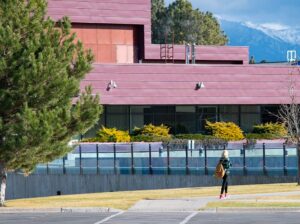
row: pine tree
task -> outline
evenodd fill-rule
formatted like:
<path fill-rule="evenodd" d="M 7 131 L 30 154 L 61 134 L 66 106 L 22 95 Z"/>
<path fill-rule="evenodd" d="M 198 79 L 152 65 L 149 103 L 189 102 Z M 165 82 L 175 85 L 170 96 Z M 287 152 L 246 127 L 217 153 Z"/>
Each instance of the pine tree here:
<path fill-rule="evenodd" d="M 219 24 L 217 20 L 212 13 L 208 12 L 203 12 L 198 9 L 193 9 L 192 4 L 187 0 L 176 0 L 167 7 L 162 7 L 161 5 L 164 1 L 156 0 L 152 0 L 152 43 L 164 43 L 164 39 L 162 39 L 160 34 L 165 33 L 174 34 L 174 44 L 194 43 L 198 45 L 225 45 L 228 41 L 227 37 L 221 29 Z"/>
<path fill-rule="evenodd" d="M 72 149 L 66 146 L 71 137 L 79 133 L 83 133 L 89 128 L 94 125 L 99 118 L 102 108 L 99 103 L 99 96 L 92 96 L 90 87 L 86 88 L 85 92 L 80 93 L 79 85 L 86 73 L 90 71 L 93 57 L 90 51 L 86 52 L 80 42 L 75 42 L 75 34 L 71 34 L 71 24 L 68 18 L 64 18 L 56 23 L 46 16 L 47 4 L 46 0 L 1 0 L 0 5 L 0 124 L 0 172 L 1 184 L 0 205 L 4 205 L 7 171 L 14 170 L 22 170 L 26 173 L 31 172 L 38 163 L 46 163 L 64 155 Z"/>
<path fill-rule="evenodd" d="M 151 20 L 152 42 L 156 44 L 164 43 L 165 41 L 165 33 L 169 31 L 165 29 L 167 28 L 166 20 L 166 13 L 165 4 L 164 0 L 151 0 L 152 5 L 151 10 L 151 15 L 152 13 Z"/>

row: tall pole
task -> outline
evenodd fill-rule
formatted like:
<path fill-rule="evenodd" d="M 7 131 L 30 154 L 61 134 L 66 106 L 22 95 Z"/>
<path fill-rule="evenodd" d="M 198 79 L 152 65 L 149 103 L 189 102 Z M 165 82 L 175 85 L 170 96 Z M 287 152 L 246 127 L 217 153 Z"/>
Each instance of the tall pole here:
<path fill-rule="evenodd" d="M 135 174 L 134 163 L 134 156 L 133 147 L 133 143 L 131 143 L 131 174 L 134 175 Z"/>
<path fill-rule="evenodd" d="M 287 174 L 286 159 L 286 146 L 284 142 L 283 144 L 283 168 L 284 176 L 288 175 Z"/>
<path fill-rule="evenodd" d="M 80 144 L 79 146 L 79 163 L 80 175 L 84 174 L 83 173 L 82 166 L 82 149 Z"/>
<path fill-rule="evenodd" d="M 149 174 L 152 175 L 153 174 L 152 165 L 152 152 L 151 143 L 149 143 Z"/>
<path fill-rule="evenodd" d="M 170 149 L 168 144 L 167 149 L 167 173 L 169 176 L 171 172 L 170 171 Z"/>
<path fill-rule="evenodd" d="M 205 175 L 208 175 L 207 159 L 207 146 L 204 146 L 204 153 L 205 157 L 204 159 L 205 167 Z"/>
<path fill-rule="evenodd" d="M 96 167 L 97 165 L 96 172 L 98 176 L 99 173 L 99 147 L 97 143 L 96 145 Z"/>
<path fill-rule="evenodd" d="M 298 165 L 298 185 L 300 185 L 300 142 L 298 142 L 297 145 L 297 151 Z"/>
<path fill-rule="evenodd" d="M 247 174 L 246 165 L 246 146 L 247 145 L 243 144 L 243 172 L 245 176 Z"/>

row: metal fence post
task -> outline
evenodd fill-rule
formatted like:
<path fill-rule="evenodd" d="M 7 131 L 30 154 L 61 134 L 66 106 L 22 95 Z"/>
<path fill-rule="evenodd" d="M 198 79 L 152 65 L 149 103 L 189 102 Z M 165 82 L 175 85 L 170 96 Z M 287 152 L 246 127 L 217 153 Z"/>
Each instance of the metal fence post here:
<path fill-rule="evenodd" d="M 243 147 L 243 174 L 246 175 L 247 175 L 246 160 L 246 145 L 244 142 Z"/>
<path fill-rule="evenodd" d="M 96 146 L 96 167 L 97 165 L 96 170 L 97 175 L 99 175 L 100 171 L 99 173 L 99 147 L 97 143 Z"/>
<path fill-rule="evenodd" d="M 204 161 L 205 165 L 204 163 L 205 167 L 205 171 L 204 169 L 205 173 L 204 171 L 205 175 L 208 175 L 207 158 L 207 146 L 204 146 L 204 157 L 205 155 Z"/>
<path fill-rule="evenodd" d="M 82 149 L 80 144 L 79 146 L 79 161 L 80 175 L 84 174 L 83 173 L 82 166 Z"/>
<path fill-rule="evenodd" d="M 133 143 L 131 143 L 131 174 L 134 175 L 135 173 L 134 164 L 134 160 L 133 147 Z"/>
<path fill-rule="evenodd" d="M 66 174 L 66 170 L 65 163 L 66 157 L 64 155 L 63 160 L 63 174 L 65 175 Z"/>
<path fill-rule="evenodd" d="M 49 175 L 49 163 L 47 161 L 46 170 L 46 174 Z"/>
<path fill-rule="evenodd" d="M 266 168 L 266 152 L 265 143 L 263 143 L 263 174 L 266 175 L 267 175 Z"/>
<path fill-rule="evenodd" d="M 167 174 L 170 175 L 171 174 L 170 165 L 170 149 L 168 145 L 167 148 Z"/>
<path fill-rule="evenodd" d="M 287 174 L 286 158 L 286 153 L 287 155 L 286 151 L 287 153 L 286 149 L 286 145 L 287 144 L 283 143 L 283 168 L 284 176 L 288 175 Z"/>
<path fill-rule="evenodd" d="M 114 160 L 113 159 L 114 172 L 115 176 L 117 174 L 116 159 L 116 145 L 114 142 L 113 146 Z"/>
<path fill-rule="evenodd" d="M 152 165 L 152 152 L 151 143 L 149 143 L 149 174 L 152 175 L 153 174 Z"/>
<path fill-rule="evenodd" d="M 185 158 L 186 156 L 185 160 L 186 164 L 185 163 L 186 167 L 186 175 L 189 175 L 189 170 L 188 155 L 188 146 L 186 146 L 185 149 Z"/>

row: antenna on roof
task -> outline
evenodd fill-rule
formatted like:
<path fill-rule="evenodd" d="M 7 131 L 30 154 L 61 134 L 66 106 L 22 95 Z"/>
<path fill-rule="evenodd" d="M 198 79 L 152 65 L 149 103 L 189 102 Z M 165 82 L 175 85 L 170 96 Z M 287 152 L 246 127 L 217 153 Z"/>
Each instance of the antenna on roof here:
<path fill-rule="evenodd" d="M 185 46 L 185 63 L 188 64 L 190 63 L 190 46 L 191 45 L 187 44 Z"/>
<path fill-rule="evenodd" d="M 296 50 L 288 50 L 287 53 L 287 61 L 290 63 L 296 62 L 297 56 Z"/>
<path fill-rule="evenodd" d="M 191 47 L 192 59 L 192 64 L 196 64 L 196 51 L 195 53 L 196 49 L 196 45 L 194 42 Z"/>

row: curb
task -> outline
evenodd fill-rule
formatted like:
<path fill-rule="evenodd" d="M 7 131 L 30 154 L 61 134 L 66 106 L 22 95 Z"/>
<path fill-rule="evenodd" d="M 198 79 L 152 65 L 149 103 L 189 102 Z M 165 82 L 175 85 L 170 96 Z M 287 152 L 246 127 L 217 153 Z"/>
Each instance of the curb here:
<path fill-rule="evenodd" d="M 110 208 L 102 207 L 98 207 L 78 208 L 74 207 L 58 208 L 12 208 L 7 208 L 3 207 L 5 208 L 0 208 L 0 214 L 7 213 L 111 213 L 120 212 L 124 210 Z"/>

